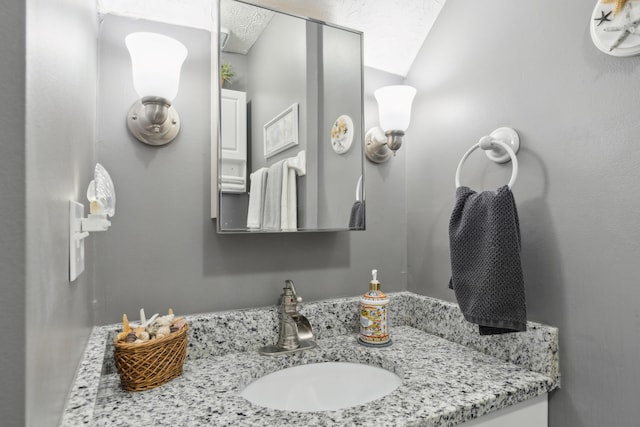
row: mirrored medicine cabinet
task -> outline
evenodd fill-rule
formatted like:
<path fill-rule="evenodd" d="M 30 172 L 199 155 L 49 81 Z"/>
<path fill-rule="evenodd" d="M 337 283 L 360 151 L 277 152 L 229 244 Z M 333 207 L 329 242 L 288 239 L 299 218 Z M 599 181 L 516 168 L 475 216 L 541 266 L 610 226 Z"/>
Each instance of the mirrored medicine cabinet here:
<path fill-rule="evenodd" d="M 219 87 L 217 163 L 212 169 L 217 179 L 217 225 L 219 233 L 266 233 L 302 231 L 364 230 L 363 80 L 362 32 L 355 31 L 234 0 L 220 0 L 219 63 L 230 80 L 215 82 L 215 87 Z"/>

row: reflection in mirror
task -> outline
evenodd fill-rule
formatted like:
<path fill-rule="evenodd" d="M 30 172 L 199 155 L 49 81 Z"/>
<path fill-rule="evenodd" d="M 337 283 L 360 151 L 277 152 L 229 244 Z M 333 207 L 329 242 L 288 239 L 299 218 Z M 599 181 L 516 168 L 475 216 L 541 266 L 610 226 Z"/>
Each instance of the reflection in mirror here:
<path fill-rule="evenodd" d="M 230 0 L 220 0 L 220 24 L 222 33 L 228 35 L 220 52 L 220 63 L 229 79 L 221 81 L 220 108 L 220 140 L 218 146 L 219 232 L 333 231 L 365 228 L 363 161 L 363 102 L 362 33 Z"/>

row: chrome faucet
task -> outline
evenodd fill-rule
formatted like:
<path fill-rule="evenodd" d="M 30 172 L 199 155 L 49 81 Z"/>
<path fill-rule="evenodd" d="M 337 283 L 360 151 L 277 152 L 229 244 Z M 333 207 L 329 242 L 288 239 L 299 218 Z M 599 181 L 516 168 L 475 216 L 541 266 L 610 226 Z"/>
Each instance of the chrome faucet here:
<path fill-rule="evenodd" d="M 312 328 L 308 320 L 297 311 L 297 304 L 303 300 L 297 295 L 294 284 L 291 280 L 286 280 L 280 299 L 278 310 L 280 329 L 277 344 L 263 347 L 259 349 L 259 353 L 265 355 L 273 355 L 299 351 L 306 349 L 314 348 L 316 344 L 313 340 L 313 335 Z"/>

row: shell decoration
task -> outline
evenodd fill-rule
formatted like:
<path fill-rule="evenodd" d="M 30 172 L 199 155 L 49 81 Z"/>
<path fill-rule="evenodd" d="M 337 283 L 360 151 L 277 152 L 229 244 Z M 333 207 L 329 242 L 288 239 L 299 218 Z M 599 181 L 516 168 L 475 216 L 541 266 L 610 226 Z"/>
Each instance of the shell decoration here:
<path fill-rule="evenodd" d="M 623 8 L 627 1 L 628 0 L 600 0 L 600 2 L 604 4 L 611 3 L 615 3 L 615 5 L 613 10 L 613 14 L 614 16 L 618 14 Z"/>
<path fill-rule="evenodd" d="M 183 317 L 176 317 L 172 309 L 170 307 L 167 315 L 161 316 L 156 314 L 147 321 L 144 314 L 144 309 L 140 309 L 141 321 L 132 328 L 130 323 L 126 314 L 123 314 L 123 322 L 122 331 L 117 334 L 115 340 L 116 343 L 144 343 L 155 339 L 159 339 L 168 336 L 181 330 L 187 323 Z"/>

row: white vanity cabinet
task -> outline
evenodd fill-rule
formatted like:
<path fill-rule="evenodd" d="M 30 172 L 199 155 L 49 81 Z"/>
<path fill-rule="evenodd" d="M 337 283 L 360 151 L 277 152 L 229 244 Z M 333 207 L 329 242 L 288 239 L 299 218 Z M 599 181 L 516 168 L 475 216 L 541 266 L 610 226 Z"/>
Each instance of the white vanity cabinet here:
<path fill-rule="evenodd" d="M 222 160 L 220 168 L 220 186 L 222 192 L 237 193 L 243 193 L 247 191 L 247 97 L 246 92 L 225 89 L 221 89 L 221 146 L 220 155 Z"/>
<path fill-rule="evenodd" d="M 460 424 L 466 427 L 548 427 L 548 393 L 539 396 L 483 416 L 479 418 Z"/>

